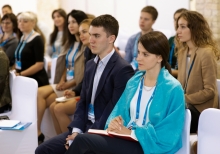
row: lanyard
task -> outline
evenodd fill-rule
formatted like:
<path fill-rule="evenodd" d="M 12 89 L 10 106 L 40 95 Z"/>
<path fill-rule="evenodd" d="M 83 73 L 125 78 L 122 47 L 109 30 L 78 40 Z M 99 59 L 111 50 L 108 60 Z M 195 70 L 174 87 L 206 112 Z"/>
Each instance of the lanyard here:
<path fill-rule="evenodd" d="M 68 58 L 72 50 L 74 45 L 72 45 L 69 50 L 66 56 L 66 67 L 67 69 L 69 65 L 68 64 Z M 79 50 L 80 46 L 80 44 L 79 44 L 72 58 L 72 68 L 74 65 L 74 59 L 76 55 Z"/>
<path fill-rule="evenodd" d="M 25 46 L 27 41 L 34 32 L 33 30 L 32 30 L 26 39 L 27 40 L 22 41 L 24 42 L 20 41 L 15 51 L 15 57 L 17 60 L 21 60 L 21 53 Z M 19 57 L 18 59 L 16 55 L 17 55 L 18 52 L 19 53 Z M 22 39 L 21 38 L 21 40 L 22 40 Z"/>
<path fill-rule="evenodd" d="M 0 47 L 3 47 L 9 40 L 9 38 L 13 37 L 13 32 L 12 35 L 7 39 L 1 43 L 0 42 Z M 2 38 L 3 40 L 3 35 Z"/>
<path fill-rule="evenodd" d="M 56 48 L 54 44 L 53 43 L 52 50 L 53 48 L 53 53 L 55 53 L 56 52 Z M 61 50 L 61 46 L 58 46 L 57 50 L 58 48 L 58 53 L 57 51 L 58 55 L 59 55 Z"/>
<path fill-rule="evenodd" d="M 196 56 L 196 52 L 195 55 L 189 69 L 187 79 L 184 87 L 184 91 L 186 91 L 186 89 L 188 81 L 191 71 L 193 67 Z"/>
<path fill-rule="evenodd" d="M 139 33 L 136 37 L 134 47 L 134 53 L 133 54 L 135 55 L 133 55 L 136 60 L 137 56 L 138 52 L 137 53 L 138 47 L 138 42 L 140 35 Z"/>
<path fill-rule="evenodd" d="M 142 91 L 143 87 L 144 77 L 142 77 L 141 83 L 139 91 L 137 103 L 136 112 L 136 120 L 139 119 L 140 105 L 142 95 Z M 152 95 L 151 96 L 147 104 L 145 111 L 143 120 L 142 124 L 143 126 L 146 122 L 147 111 L 150 103 L 153 99 L 154 94 L 155 96 L 155 92 L 156 86 L 155 88 Z"/>
<path fill-rule="evenodd" d="M 172 68 L 172 59 L 174 51 L 175 45 L 173 42 L 170 52 L 169 59 L 169 63 Z"/>

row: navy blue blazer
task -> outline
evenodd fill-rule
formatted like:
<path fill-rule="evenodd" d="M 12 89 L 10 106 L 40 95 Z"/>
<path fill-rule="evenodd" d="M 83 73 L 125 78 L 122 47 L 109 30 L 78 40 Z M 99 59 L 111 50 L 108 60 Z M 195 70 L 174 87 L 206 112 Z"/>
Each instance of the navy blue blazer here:
<path fill-rule="evenodd" d="M 105 124 L 107 119 L 124 90 L 127 82 L 134 74 L 133 69 L 129 63 L 119 56 L 117 52 L 115 52 L 109 60 L 101 76 L 97 89 L 95 97 L 94 104 L 95 123 L 91 124 L 91 123 L 88 119 L 88 108 L 91 101 L 92 92 L 93 86 L 94 75 L 95 75 L 96 64 L 93 59 L 87 62 L 84 76 L 82 89 L 79 102 L 77 104 L 76 110 L 74 114 L 74 119 L 68 127 L 71 132 L 73 127 L 75 127 L 80 129 L 84 132 L 88 131 L 89 128 L 98 129 L 104 129 Z M 89 122 L 91 126 L 88 128 Z"/>

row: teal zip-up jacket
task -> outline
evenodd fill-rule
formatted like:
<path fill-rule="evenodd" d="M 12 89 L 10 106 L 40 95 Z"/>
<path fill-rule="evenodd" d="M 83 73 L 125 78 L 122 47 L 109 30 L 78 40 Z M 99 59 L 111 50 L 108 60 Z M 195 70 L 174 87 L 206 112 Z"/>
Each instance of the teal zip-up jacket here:
<path fill-rule="evenodd" d="M 141 145 L 143 150 L 145 154 L 173 154 L 179 150 L 182 146 L 182 139 L 181 135 L 183 130 L 185 115 L 185 104 L 184 93 L 181 84 L 163 67 L 158 75 L 155 94 L 149 109 L 149 122 L 141 127 L 136 125 L 131 129 L 133 129 L 138 140 Z M 127 126 L 130 120 L 130 103 L 137 89 L 142 77 L 147 72 L 143 71 L 138 71 L 128 82 L 124 91 L 109 117 L 106 123 L 105 129 L 107 129 L 109 124 L 112 119 L 120 115 L 121 115 L 124 121 L 124 126 Z"/>

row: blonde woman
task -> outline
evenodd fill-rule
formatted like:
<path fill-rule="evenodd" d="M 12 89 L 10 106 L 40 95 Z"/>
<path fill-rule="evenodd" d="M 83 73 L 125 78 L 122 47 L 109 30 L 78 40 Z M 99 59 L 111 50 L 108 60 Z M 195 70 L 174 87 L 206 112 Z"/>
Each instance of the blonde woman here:
<path fill-rule="evenodd" d="M 15 66 L 16 72 L 14 73 L 18 76 L 24 76 L 29 77 L 35 79 L 38 83 L 38 87 L 40 87 L 49 84 L 48 79 L 46 72 L 44 68 L 44 46 L 42 38 L 40 34 L 34 30 L 35 24 L 35 19 L 34 15 L 28 12 L 22 12 L 18 17 L 18 26 L 23 35 L 22 36 L 18 45 L 15 51 Z"/>

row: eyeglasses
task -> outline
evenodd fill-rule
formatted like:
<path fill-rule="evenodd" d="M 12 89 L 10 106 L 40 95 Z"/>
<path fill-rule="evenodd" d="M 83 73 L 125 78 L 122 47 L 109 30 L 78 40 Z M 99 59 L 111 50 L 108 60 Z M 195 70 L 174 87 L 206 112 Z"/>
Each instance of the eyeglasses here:
<path fill-rule="evenodd" d="M 6 24 L 4 25 L 9 25 L 13 22 L 1 22 L 2 25 Z"/>

